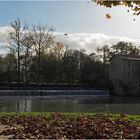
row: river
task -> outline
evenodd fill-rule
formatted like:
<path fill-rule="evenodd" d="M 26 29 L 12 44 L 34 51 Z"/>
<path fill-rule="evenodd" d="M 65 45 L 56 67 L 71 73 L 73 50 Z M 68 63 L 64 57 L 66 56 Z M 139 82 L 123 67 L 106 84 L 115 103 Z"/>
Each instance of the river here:
<path fill-rule="evenodd" d="M 70 96 L 1 96 L 0 99 L 0 111 L 3 112 L 98 112 L 115 113 L 134 114 L 140 114 L 140 98 L 136 97 L 117 97 L 108 95 L 104 95 L 80 96 L 72 96 L 68 95 Z"/>

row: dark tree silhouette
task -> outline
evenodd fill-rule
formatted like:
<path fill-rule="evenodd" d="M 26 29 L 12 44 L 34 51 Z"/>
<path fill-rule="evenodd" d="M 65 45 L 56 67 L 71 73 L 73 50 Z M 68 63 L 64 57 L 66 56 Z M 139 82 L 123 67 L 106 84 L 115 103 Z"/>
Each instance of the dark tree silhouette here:
<path fill-rule="evenodd" d="M 10 24 L 12 28 L 12 29 L 9 33 L 10 40 L 11 40 L 10 44 L 14 47 L 15 47 L 15 49 L 17 56 L 17 66 L 18 80 L 17 79 L 18 83 L 19 85 L 20 83 L 20 72 L 21 74 L 20 70 L 21 66 L 20 58 L 22 47 L 21 49 L 22 45 L 22 40 L 24 35 L 24 31 L 26 28 L 26 26 L 22 27 L 21 28 L 21 23 L 19 18 L 17 18 L 14 22 L 10 22 L 12 23 Z"/>

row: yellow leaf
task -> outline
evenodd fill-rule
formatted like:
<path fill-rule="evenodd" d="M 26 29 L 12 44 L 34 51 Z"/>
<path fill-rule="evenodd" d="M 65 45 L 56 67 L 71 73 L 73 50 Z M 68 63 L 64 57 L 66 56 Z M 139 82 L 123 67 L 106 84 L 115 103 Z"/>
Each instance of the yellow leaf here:
<path fill-rule="evenodd" d="M 110 14 L 108 14 L 110 13 L 106 14 L 106 18 L 109 19 L 111 19 L 112 18 Z"/>

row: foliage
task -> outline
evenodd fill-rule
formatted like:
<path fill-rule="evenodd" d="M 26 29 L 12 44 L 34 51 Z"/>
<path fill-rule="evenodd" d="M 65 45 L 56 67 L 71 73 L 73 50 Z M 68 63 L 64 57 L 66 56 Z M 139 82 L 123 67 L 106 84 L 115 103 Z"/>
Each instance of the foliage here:
<path fill-rule="evenodd" d="M 49 116 L 45 117 L 45 116 L 19 115 L 21 116 L 5 116 L 0 118 L 0 122 L 3 124 L 7 124 L 12 126 L 1 133 L 3 135 L 13 135 L 12 138 L 17 139 L 27 139 L 25 138 L 32 139 L 30 138 L 39 139 L 62 139 L 60 138 L 67 139 L 109 139 L 107 138 L 114 139 L 134 139 L 139 138 L 140 132 L 140 131 L 137 126 L 133 124 L 124 116 L 117 117 L 113 119 L 107 115 L 103 114 L 97 114 L 89 116 L 85 114 L 75 117 L 69 117 L 66 115 L 58 113 L 54 113 Z"/>
<path fill-rule="evenodd" d="M 39 84 L 44 83 L 51 83 L 55 84 L 59 83 L 66 84 L 78 84 L 85 85 L 83 84 L 89 85 L 96 89 L 109 89 L 111 86 L 109 79 L 109 64 L 110 58 L 117 54 L 118 55 L 140 55 L 140 47 L 133 44 L 129 42 L 119 42 L 111 46 L 105 45 L 88 54 L 83 50 L 76 50 L 68 48 L 61 42 L 57 42 L 54 40 L 55 36 L 53 32 L 55 28 L 44 25 L 39 24 L 34 26 L 30 28 L 29 23 L 28 25 L 26 21 L 24 25 L 20 21 L 20 19 L 16 19 L 15 21 L 11 23 L 12 30 L 9 32 L 10 42 L 9 51 L 6 55 L 0 56 L 0 75 L 1 77 L 0 82 L 9 84 L 16 83 L 20 84 L 24 83 L 28 85 L 31 83 L 35 83 Z"/>
<path fill-rule="evenodd" d="M 33 25 L 33 29 L 31 33 L 33 37 L 34 42 L 33 46 L 34 44 L 34 49 L 38 60 L 37 61 L 37 82 L 40 83 L 40 76 L 41 72 L 40 68 L 41 66 L 40 67 L 41 63 L 41 58 L 44 53 L 45 52 L 46 52 L 49 47 L 50 49 L 50 45 L 54 43 L 53 37 L 54 39 L 53 32 L 54 31 L 53 27 L 47 27 L 49 26 L 38 24 L 40 25 Z"/>
<path fill-rule="evenodd" d="M 18 84 L 20 83 L 21 69 L 20 70 L 21 64 L 21 59 L 20 61 L 21 56 L 22 46 L 22 40 L 24 35 L 24 31 L 26 28 L 26 24 L 22 29 L 20 20 L 19 18 L 17 19 L 13 22 L 10 24 L 12 28 L 12 29 L 9 33 L 10 43 L 12 47 L 13 48 L 9 48 L 11 49 L 9 50 L 14 49 L 15 54 L 17 58 L 17 76 L 18 74 L 17 79 Z"/>
<path fill-rule="evenodd" d="M 82 70 L 81 68 L 81 73 L 80 78 L 81 82 L 86 83 L 91 83 L 94 88 L 98 87 L 100 90 L 100 88 L 104 88 L 105 89 L 110 87 L 108 87 L 109 85 L 109 65 L 107 64 L 105 64 L 99 61 L 95 61 L 89 58 L 87 58 L 83 65 Z M 102 80 L 99 80 L 100 79 Z"/>
<path fill-rule="evenodd" d="M 97 53 L 103 62 L 104 63 L 109 63 L 109 60 L 115 55 L 131 55 L 135 56 L 136 55 L 140 55 L 140 46 L 137 46 L 130 42 L 126 42 L 123 41 L 119 42 L 111 46 L 107 45 L 102 46 L 104 47 L 98 48 L 97 49 Z"/>
<path fill-rule="evenodd" d="M 65 49 L 65 46 L 61 43 L 56 42 L 56 43 L 57 44 L 50 48 L 48 52 L 42 52 L 40 62 L 40 82 L 43 83 L 55 83 L 53 84 L 62 83 L 72 83 L 87 84 L 92 86 L 93 88 L 98 89 L 109 89 L 111 85 L 109 79 L 109 68 L 110 58 L 114 56 L 115 55 L 139 55 L 140 53 L 140 48 L 131 43 L 127 42 L 119 42 L 116 44 L 111 46 L 105 45 L 101 48 L 97 48 L 97 51 L 92 53 L 88 55 L 83 50 L 79 50 Z M 22 83 L 26 83 L 27 85 L 33 82 L 38 84 L 38 55 L 31 49 L 29 49 L 27 54 L 26 52 L 20 56 L 21 70 L 20 68 L 21 75 L 21 79 L 20 79 Z M 16 71 L 17 73 L 17 59 L 16 55 L 12 53 L 8 53 L 8 54 L 0 58 L 0 66 L 1 82 L 7 82 L 9 83 L 16 82 L 17 76 Z"/>
<path fill-rule="evenodd" d="M 107 0 L 109 1 L 105 0 L 92 0 L 92 1 L 97 3 L 98 4 L 102 6 L 105 6 L 107 8 L 111 8 L 117 6 L 124 6 L 128 8 L 127 12 L 132 11 L 133 15 L 134 15 L 138 16 L 140 13 L 140 1 L 136 0 L 119 0 L 113 1 Z M 109 19 L 111 18 L 111 15 L 110 14 L 106 14 L 106 18 Z"/>

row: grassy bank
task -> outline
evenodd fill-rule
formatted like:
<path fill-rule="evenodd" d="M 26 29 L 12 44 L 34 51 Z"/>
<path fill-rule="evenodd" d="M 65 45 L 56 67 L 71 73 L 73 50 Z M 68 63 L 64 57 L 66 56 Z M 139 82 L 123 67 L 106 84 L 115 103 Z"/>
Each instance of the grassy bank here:
<path fill-rule="evenodd" d="M 12 112 L 0 112 L 0 117 L 9 116 L 14 116 L 12 117 L 21 116 L 27 116 L 42 117 L 49 117 L 53 114 L 54 114 L 56 113 L 46 112 L 24 112 L 20 113 Z M 115 119 L 121 117 L 122 117 L 128 120 L 129 121 L 130 121 L 135 124 L 139 126 L 140 126 L 140 115 L 124 114 L 111 114 L 103 113 L 101 114 L 109 117 L 113 119 Z M 98 113 L 71 113 L 66 112 L 62 113 L 58 113 L 61 114 L 69 118 L 71 117 L 72 118 L 74 117 L 75 118 L 83 116 L 92 117 L 93 117 Z"/>
<path fill-rule="evenodd" d="M 85 113 L 45 113 L 47 112 L 41 113 L 36 112 L 32 113 L 13 113 L 15 112 L 7 113 L 1 112 L 0 115 L 0 121 L 1 125 L 7 125 L 10 127 L 7 127 L 4 131 L 0 133 L 0 135 L 11 135 L 13 139 L 23 139 L 28 138 L 28 139 L 32 138 L 39 139 L 62 139 L 60 138 L 67 139 L 105 139 L 110 138 L 125 139 L 129 138 L 130 139 L 140 138 L 140 115 L 131 115 L 111 114 L 107 114 Z"/>
<path fill-rule="evenodd" d="M 12 117 L 21 116 L 32 116 L 39 117 L 41 116 L 45 117 L 49 117 L 53 114 L 54 114 L 56 113 L 46 112 L 24 112 L 20 113 L 14 112 L 0 112 L 0 117 L 9 116 L 14 116 Z M 119 117 L 123 117 L 128 120 L 131 121 L 131 122 L 136 124 L 140 126 L 140 115 L 126 114 L 111 114 L 103 113 L 101 114 L 109 117 L 113 119 L 115 119 Z M 94 117 L 97 113 L 73 113 L 66 112 L 62 113 L 58 113 L 61 114 L 67 117 L 73 117 L 71 118 L 75 117 L 76 118 L 82 116 Z"/>

